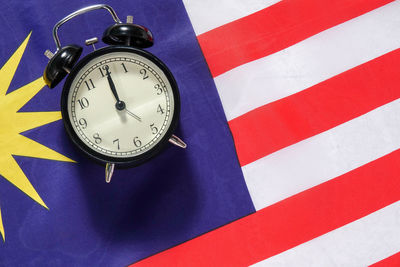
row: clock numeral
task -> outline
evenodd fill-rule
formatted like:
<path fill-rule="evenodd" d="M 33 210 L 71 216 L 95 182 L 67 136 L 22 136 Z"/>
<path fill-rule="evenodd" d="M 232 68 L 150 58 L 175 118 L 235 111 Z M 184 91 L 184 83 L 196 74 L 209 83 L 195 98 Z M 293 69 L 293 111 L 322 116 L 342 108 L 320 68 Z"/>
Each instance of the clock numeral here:
<path fill-rule="evenodd" d="M 152 134 L 157 134 L 158 130 L 158 129 L 155 125 L 154 127 L 154 123 L 153 122 L 150 126 L 150 128 L 152 132 Z"/>
<path fill-rule="evenodd" d="M 81 110 L 89 107 L 89 102 L 87 98 L 86 97 L 82 97 L 84 98 L 78 100 L 78 102 L 81 108 Z"/>
<path fill-rule="evenodd" d="M 89 79 L 89 83 L 88 81 L 84 81 L 89 91 L 90 91 L 90 90 L 95 88 L 95 86 L 92 80 L 93 79 Z"/>
<path fill-rule="evenodd" d="M 103 78 L 104 77 L 108 74 L 106 73 L 111 73 L 109 70 L 109 66 L 106 64 L 98 68 Z M 103 71 L 104 69 L 104 73 Z"/>
<path fill-rule="evenodd" d="M 150 77 L 147 75 L 147 73 L 146 69 L 141 69 L 140 72 L 140 74 L 144 75 L 143 76 L 143 80 L 147 79 L 148 78 Z"/>
<path fill-rule="evenodd" d="M 113 144 L 117 143 L 117 147 L 119 151 L 120 149 L 120 144 L 119 139 L 115 139 L 114 141 L 113 139 Z"/>
<path fill-rule="evenodd" d="M 159 104 L 157 108 L 157 113 L 159 113 L 164 114 L 164 111 L 160 104 Z"/>
<path fill-rule="evenodd" d="M 86 129 L 87 127 L 87 122 L 84 118 L 80 118 L 82 119 L 79 119 L 79 124 L 81 125 L 82 129 Z"/>
<path fill-rule="evenodd" d="M 100 144 L 102 141 L 102 140 L 99 135 L 98 133 L 95 133 L 93 136 L 94 139 L 96 144 Z"/>
<path fill-rule="evenodd" d="M 121 65 L 122 65 L 125 72 L 126 74 L 128 71 L 124 63 L 121 63 Z"/>
<path fill-rule="evenodd" d="M 140 147 L 142 144 L 142 142 L 138 139 L 140 138 L 136 136 L 133 140 L 133 142 L 136 147 Z"/>
<path fill-rule="evenodd" d="M 156 89 L 157 93 L 157 95 L 161 95 L 163 91 L 163 90 L 160 84 L 157 84 L 153 87 Z"/>

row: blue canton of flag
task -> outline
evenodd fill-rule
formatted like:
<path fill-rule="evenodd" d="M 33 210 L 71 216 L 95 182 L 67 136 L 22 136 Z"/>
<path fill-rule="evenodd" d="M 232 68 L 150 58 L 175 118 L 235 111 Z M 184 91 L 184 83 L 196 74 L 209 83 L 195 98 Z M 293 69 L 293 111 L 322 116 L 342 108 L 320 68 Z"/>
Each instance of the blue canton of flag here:
<path fill-rule="evenodd" d="M 42 53 L 47 49 L 56 50 L 51 34 L 54 24 L 69 13 L 97 2 L 68 0 L 64 1 L 12 1 L 2 5 L 0 33 L 3 37 L 0 49 L 0 144 L 0 185 L 1 231 L 4 241 L 0 246 L 0 266 L 120 266 L 129 264 L 183 242 L 253 212 L 254 208 L 247 190 L 235 152 L 231 134 L 216 89 L 183 4 L 179 1 L 104 1 L 114 8 L 121 19 L 128 15 L 133 15 L 134 22 L 148 27 L 154 35 L 155 45 L 148 50 L 162 60 L 170 69 L 177 81 L 181 95 L 181 119 L 177 134 L 183 137 L 189 148 L 185 150 L 170 146 L 159 156 L 137 168 L 117 170 L 110 185 L 104 182 L 104 167 L 92 162 L 77 151 L 66 135 L 60 113 L 60 99 L 63 82 L 52 90 L 46 87 L 41 77 L 48 60 Z M 76 18 L 61 27 L 59 33 L 62 45 L 74 43 L 83 46 L 85 40 L 96 36 L 100 39 L 104 30 L 113 23 L 109 15 L 102 11 L 95 11 Z M 93 48 L 85 46 L 83 55 L 90 53 Z"/>

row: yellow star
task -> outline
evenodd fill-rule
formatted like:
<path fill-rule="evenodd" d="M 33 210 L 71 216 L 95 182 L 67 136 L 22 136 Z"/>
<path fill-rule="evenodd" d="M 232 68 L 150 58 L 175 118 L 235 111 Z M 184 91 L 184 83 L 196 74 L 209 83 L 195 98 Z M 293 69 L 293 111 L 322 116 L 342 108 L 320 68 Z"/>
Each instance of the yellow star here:
<path fill-rule="evenodd" d="M 8 94 L 7 93 L 8 88 L 15 73 L 30 37 L 31 32 L 24 41 L 0 70 L 0 175 L 38 203 L 47 209 L 48 208 L 15 160 L 13 155 L 31 157 L 70 162 L 75 162 L 70 159 L 20 134 L 20 133 L 61 119 L 61 115 L 59 111 L 55 112 L 17 112 L 45 86 L 42 76 L 30 83 Z M 0 233 L 5 241 L 5 234 L 0 210 Z"/>
<path fill-rule="evenodd" d="M 3 243 L 5 240 L 5 236 L 3 224 L 1 214 L 1 208 L 0 211 L 0 231 L 3 238 Z"/>

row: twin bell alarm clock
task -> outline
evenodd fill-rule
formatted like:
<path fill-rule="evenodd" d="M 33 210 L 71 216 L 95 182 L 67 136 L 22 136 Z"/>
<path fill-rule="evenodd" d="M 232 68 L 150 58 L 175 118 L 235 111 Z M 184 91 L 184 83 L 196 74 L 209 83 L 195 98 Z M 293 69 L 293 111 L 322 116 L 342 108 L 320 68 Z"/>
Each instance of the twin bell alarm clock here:
<path fill-rule="evenodd" d="M 61 112 L 66 131 L 69 137 L 78 149 L 95 161 L 105 165 L 106 171 L 106 182 L 110 182 L 115 167 L 132 167 L 141 164 L 159 154 L 168 142 L 186 149 L 186 144 L 179 138 L 173 134 L 178 123 L 180 110 L 180 98 L 177 84 L 173 76 L 164 63 L 155 56 L 143 49 L 153 45 L 153 37 L 150 31 L 145 27 L 132 23 L 132 16 L 128 16 L 126 24 L 122 22 L 110 5 L 99 4 L 83 8 L 70 14 L 58 22 L 53 29 L 53 37 L 57 48 L 55 54 L 46 49 L 45 55 L 50 59 L 45 69 L 43 77 L 45 82 L 49 88 L 54 88 L 67 76 L 63 89 L 61 99 Z M 98 9 L 104 9 L 110 13 L 114 23 L 105 30 L 101 40 L 109 46 L 96 50 L 94 44 L 99 40 L 92 38 L 85 41 L 86 45 L 92 45 L 95 50 L 79 60 L 82 52 L 82 47 L 75 45 L 61 46 L 58 31 L 61 25 L 77 16 Z"/>

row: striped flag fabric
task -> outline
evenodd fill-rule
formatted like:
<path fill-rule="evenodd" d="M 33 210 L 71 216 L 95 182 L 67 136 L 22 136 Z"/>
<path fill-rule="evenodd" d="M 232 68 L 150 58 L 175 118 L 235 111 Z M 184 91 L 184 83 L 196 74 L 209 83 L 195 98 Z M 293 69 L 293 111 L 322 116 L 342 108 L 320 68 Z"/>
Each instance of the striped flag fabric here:
<path fill-rule="evenodd" d="M 369 1 L 348 0 L 322 1 L 301 0 L 205 1 L 183 0 L 217 89 L 232 133 L 239 162 L 256 212 L 213 231 L 144 260 L 133 266 L 238 266 L 400 266 L 400 101 L 400 1 L 373 0 Z"/>

